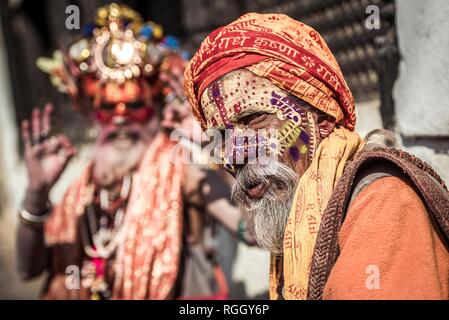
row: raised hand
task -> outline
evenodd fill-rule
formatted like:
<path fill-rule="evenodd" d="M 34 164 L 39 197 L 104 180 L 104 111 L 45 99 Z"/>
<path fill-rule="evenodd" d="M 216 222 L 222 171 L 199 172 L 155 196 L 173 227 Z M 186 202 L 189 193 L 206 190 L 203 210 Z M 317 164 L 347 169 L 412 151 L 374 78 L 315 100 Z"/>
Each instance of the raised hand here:
<path fill-rule="evenodd" d="M 31 123 L 27 120 L 22 121 L 22 136 L 25 146 L 25 152 L 24 156 L 29 178 L 29 185 L 27 193 L 27 198 L 36 198 L 36 194 L 42 197 L 48 197 L 48 193 L 61 175 L 70 160 L 76 152 L 74 148 L 66 136 L 62 135 L 55 136 L 51 136 L 51 115 L 53 111 L 53 105 L 48 103 L 42 112 L 39 108 L 35 108 L 32 113 Z"/>

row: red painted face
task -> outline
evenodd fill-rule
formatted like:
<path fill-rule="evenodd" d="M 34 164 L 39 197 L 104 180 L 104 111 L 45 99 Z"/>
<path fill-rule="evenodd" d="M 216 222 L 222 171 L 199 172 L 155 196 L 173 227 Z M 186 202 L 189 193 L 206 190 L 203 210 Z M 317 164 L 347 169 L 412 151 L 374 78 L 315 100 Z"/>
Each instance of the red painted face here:
<path fill-rule="evenodd" d="M 93 113 L 96 121 L 104 125 L 111 123 L 115 119 L 120 118 L 127 122 L 132 122 L 145 123 L 149 121 L 152 117 L 154 113 L 154 109 L 152 107 L 146 106 L 142 103 L 134 102 L 135 103 L 128 104 L 122 103 L 106 105 L 103 104 L 100 108 L 95 110 Z"/>
<path fill-rule="evenodd" d="M 97 80 L 87 80 L 84 84 L 85 91 L 87 95 L 93 98 L 93 113 L 94 119 L 104 126 L 117 121 L 129 123 L 146 123 L 151 119 L 154 114 L 154 109 L 151 89 L 146 81 L 142 79 L 128 81 L 123 84 L 118 84 L 114 82 L 109 82 L 101 86 Z"/>

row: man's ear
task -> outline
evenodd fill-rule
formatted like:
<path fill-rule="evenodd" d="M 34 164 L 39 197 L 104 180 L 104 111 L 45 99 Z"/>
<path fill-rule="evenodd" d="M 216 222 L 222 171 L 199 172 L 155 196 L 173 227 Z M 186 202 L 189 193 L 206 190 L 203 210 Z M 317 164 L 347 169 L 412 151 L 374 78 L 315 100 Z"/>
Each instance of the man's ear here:
<path fill-rule="evenodd" d="M 322 119 L 318 124 L 319 133 L 322 139 L 323 139 L 329 136 L 333 131 L 336 125 L 335 122 L 328 119 Z"/>

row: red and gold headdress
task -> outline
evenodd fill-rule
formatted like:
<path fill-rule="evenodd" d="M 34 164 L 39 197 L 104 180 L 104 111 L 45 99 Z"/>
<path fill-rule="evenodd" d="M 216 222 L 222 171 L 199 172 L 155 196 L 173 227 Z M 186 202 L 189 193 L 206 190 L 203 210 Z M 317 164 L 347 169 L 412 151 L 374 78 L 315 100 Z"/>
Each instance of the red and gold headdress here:
<path fill-rule="evenodd" d="M 53 58 L 46 58 L 42 57 L 37 60 L 37 65 L 40 69 L 49 74 L 53 85 L 60 91 L 67 94 L 72 98 L 79 109 L 86 110 L 82 97 L 89 94 L 89 89 L 85 89 L 82 85 L 83 80 L 93 81 L 97 84 L 95 91 L 99 86 L 112 82 L 122 86 L 128 80 L 145 78 L 150 79 L 157 73 L 160 65 L 165 57 L 179 51 L 178 41 L 172 36 L 163 37 L 163 31 L 161 26 L 153 22 L 144 22 L 142 18 L 137 12 L 126 6 L 113 3 L 98 9 L 94 19 L 94 23 L 86 25 L 84 29 L 84 36 L 72 43 L 66 51 L 59 50 L 54 53 Z"/>

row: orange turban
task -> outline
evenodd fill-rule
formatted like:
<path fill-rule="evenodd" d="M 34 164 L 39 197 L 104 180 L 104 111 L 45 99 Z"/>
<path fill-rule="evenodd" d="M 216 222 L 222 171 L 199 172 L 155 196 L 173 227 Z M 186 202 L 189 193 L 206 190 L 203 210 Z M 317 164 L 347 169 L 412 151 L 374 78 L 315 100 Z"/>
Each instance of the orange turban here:
<path fill-rule="evenodd" d="M 202 128 L 206 128 L 205 118 L 199 102 L 203 91 L 214 81 L 232 71 L 244 68 L 261 77 L 269 79 L 272 83 L 294 95 L 327 114 L 333 116 L 337 122 L 342 124 L 350 130 L 354 129 L 356 119 L 354 107 L 354 99 L 335 58 L 318 32 L 312 28 L 285 15 L 279 14 L 264 14 L 250 13 L 241 17 L 227 26 L 219 28 L 210 34 L 203 42 L 195 55 L 190 62 L 185 72 L 185 90 L 191 104 L 195 117 L 201 122 Z"/>

